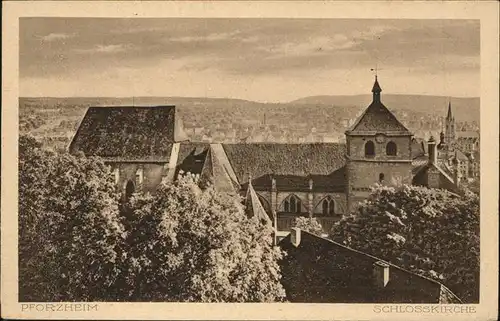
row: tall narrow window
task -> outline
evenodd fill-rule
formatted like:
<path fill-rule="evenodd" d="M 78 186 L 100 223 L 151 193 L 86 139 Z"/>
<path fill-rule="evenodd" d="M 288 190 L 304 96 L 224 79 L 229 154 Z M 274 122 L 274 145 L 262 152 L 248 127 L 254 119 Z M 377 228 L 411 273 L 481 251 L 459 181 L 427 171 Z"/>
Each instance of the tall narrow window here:
<path fill-rule="evenodd" d="M 397 146 L 394 142 L 390 141 L 386 146 L 386 154 L 389 156 L 396 156 L 397 154 Z"/>
<path fill-rule="evenodd" d="M 374 141 L 367 141 L 365 145 L 365 156 L 370 157 L 374 156 L 375 154 L 375 146 L 373 142 Z"/>
<path fill-rule="evenodd" d="M 330 200 L 326 199 L 322 202 L 322 209 L 323 215 L 327 215 L 329 210 L 329 201 Z"/>
<path fill-rule="evenodd" d="M 129 180 L 126 185 L 125 192 L 125 196 L 127 202 L 135 191 L 135 187 L 133 182 L 130 180 Z"/>
<path fill-rule="evenodd" d="M 115 184 L 116 186 L 119 182 L 119 180 L 120 172 L 119 167 L 116 167 L 113 172 L 114 172 L 114 178 Z"/>
<path fill-rule="evenodd" d="M 288 199 L 284 201 L 284 212 L 290 212 L 290 203 Z"/>
<path fill-rule="evenodd" d="M 297 206 L 295 197 L 292 196 L 290 199 L 290 212 L 291 212 L 295 213 L 296 211 L 296 206 Z"/>
<path fill-rule="evenodd" d="M 140 168 L 138 170 L 137 168 L 136 175 L 136 183 L 137 185 L 141 185 L 143 182 L 143 170 L 144 169 Z"/>
<path fill-rule="evenodd" d="M 298 197 L 294 195 L 290 195 L 287 199 L 284 200 L 283 205 L 283 210 L 284 212 L 293 213 L 300 213 L 301 211 L 301 201 Z"/>
<path fill-rule="evenodd" d="M 329 197 L 325 199 L 324 199 L 322 203 L 322 211 L 324 216 L 333 215 L 335 214 L 335 204 L 334 200 Z"/>
<path fill-rule="evenodd" d="M 383 173 L 380 173 L 379 176 L 379 182 L 382 183 L 384 182 L 385 176 Z"/>

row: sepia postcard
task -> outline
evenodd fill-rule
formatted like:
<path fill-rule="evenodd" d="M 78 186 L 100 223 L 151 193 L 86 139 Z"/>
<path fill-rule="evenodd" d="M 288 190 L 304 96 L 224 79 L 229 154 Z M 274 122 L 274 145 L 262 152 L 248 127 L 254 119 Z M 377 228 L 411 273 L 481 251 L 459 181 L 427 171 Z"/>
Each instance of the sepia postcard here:
<path fill-rule="evenodd" d="M 495 1 L 465 2 L 360 1 L 348 2 L 257 1 L 235 2 L 22 1 L 3 3 L 2 40 L 1 301 L 1 317 L 7 319 L 264 320 L 496 320 L 498 316 L 499 4 Z"/>

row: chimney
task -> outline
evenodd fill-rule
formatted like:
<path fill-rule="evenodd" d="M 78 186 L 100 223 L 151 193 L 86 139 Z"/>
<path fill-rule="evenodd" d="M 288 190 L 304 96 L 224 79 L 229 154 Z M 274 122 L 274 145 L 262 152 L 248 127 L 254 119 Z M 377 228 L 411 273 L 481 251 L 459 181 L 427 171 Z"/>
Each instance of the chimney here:
<path fill-rule="evenodd" d="M 375 286 L 379 288 L 384 288 L 387 284 L 389 281 L 389 264 L 386 263 L 382 261 L 378 261 L 373 264 L 373 275 Z"/>
<path fill-rule="evenodd" d="M 438 163 L 437 162 L 437 159 L 436 144 L 434 137 L 433 138 L 432 134 L 428 141 L 428 147 L 429 163 L 434 164 Z"/>
<path fill-rule="evenodd" d="M 298 247 L 301 241 L 301 232 L 300 228 L 295 227 L 291 229 L 291 234 L 290 232 L 291 238 L 291 242 L 293 246 Z"/>

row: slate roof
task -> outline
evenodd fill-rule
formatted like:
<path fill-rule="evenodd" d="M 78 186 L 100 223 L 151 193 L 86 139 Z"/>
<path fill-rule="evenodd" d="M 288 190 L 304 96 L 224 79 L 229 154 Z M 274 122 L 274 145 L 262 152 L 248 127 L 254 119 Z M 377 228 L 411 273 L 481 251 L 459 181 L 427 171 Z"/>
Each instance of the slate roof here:
<path fill-rule="evenodd" d="M 86 155 L 99 156 L 109 160 L 125 161 L 129 160 L 142 161 L 169 161 L 172 145 L 175 141 L 175 106 L 137 107 L 123 106 L 115 107 L 89 107 L 69 147 L 70 153 L 82 152 Z"/>
<path fill-rule="evenodd" d="M 292 244 L 290 234 L 280 241 L 279 246 L 288 253 L 280 263 L 283 277 L 282 282 L 287 293 L 287 299 L 293 302 L 322 303 L 462 303 L 460 299 L 447 288 L 439 282 L 406 270 L 400 267 L 364 252 L 358 251 L 333 241 L 299 229 L 300 237 L 300 242 L 297 247 Z M 374 265 L 380 262 L 389 266 L 389 280 L 385 287 L 381 288 L 374 283 Z"/>
<path fill-rule="evenodd" d="M 345 157 L 346 148 L 344 144 L 326 143 L 304 144 L 282 144 L 262 143 L 248 144 L 223 144 L 223 148 L 242 188 L 247 182 L 250 174 L 254 187 L 270 187 L 272 176 L 276 179 L 277 188 L 288 186 L 307 187 L 310 176 L 320 186 L 344 186 L 345 180 L 343 169 L 346 162 Z"/>

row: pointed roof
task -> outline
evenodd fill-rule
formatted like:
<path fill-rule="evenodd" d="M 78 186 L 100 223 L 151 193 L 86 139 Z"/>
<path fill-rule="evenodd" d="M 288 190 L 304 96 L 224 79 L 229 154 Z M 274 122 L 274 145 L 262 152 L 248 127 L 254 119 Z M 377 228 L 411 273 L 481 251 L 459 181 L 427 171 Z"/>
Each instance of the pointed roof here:
<path fill-rule="evenodd" d="M 380 93 L 382 90 L 378 82 L 378 79 L 376 75 L 375 77 L 375 81 L 372 89 L 372 93 Z"/>
<path fill-rule="evenodd" d="M 448 110 L 446 119 L 449 120 L 453 118 L 451 107 L 451 101 L 450 101 L 448 106 Z"/>
<path fill-rule="evenodd" d="M 376 77 L 372 92 L 374 93 L 372 102 L 360 117 L 356 121 L 351 128 L 345 134 L 371 134 L 382 133 L 390 135 L 412 135 L 412 134 L 381 101 L 379 95 L 381 88 Z"/>
<path fill-rule="evenodd" d="M 201 172 L 201 177 L 202 181 L 210 181 L 216 190 L 230 193 L 239 190 L 239 184 L 232 168 L 220 144 L 210 144 Z"/>
<path fill-rule="evenodd" d="M 247 191 L 245 199 L 246 212 L 249 217 L 257 218 L 258 220 L 267 224 L 272 225 L 272 221 L 261 203 L 258 196 L 250 181 Z"/>

